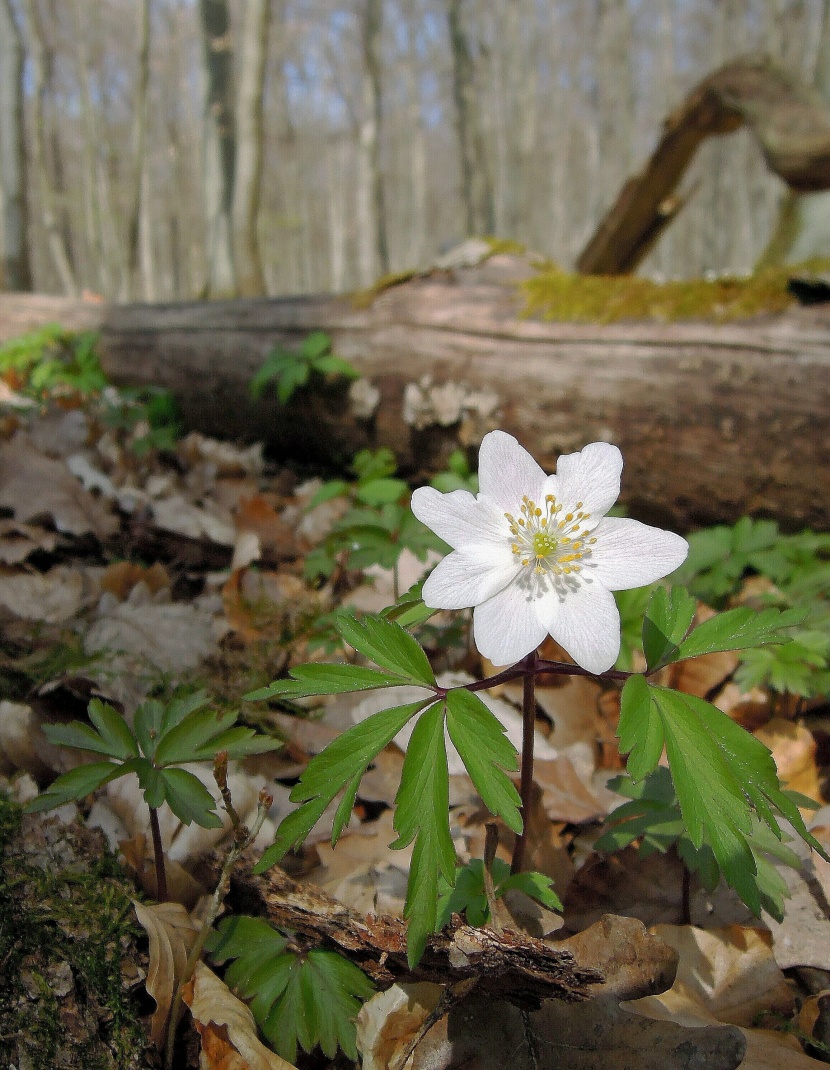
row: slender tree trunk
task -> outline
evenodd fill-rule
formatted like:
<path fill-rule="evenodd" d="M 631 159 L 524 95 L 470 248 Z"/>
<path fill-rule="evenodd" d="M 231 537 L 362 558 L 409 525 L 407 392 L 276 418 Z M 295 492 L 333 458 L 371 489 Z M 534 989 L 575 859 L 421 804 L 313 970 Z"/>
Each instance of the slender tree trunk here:
<path fill-rule="evenodd" d="M 358 250 L 360 281 L 362 286 L 370 286 L 378 273 L 382 275 L 389 273 L 389 258 L 379 140 L 382 111 L 381 63 L 382 15 L 382 0 L 366 0 L 362 26 L 362 111 L 358 134 L 359 155 L 357 199 Z"/>
<path fill-rule="evenodd" d="M 127 284 L 129 288 L 139 266 L 139 249 L 146 244 L 140 240 L 143 224 L 142 216 L 147 204 L 146 192 L 148 187 L 147 160 L 147 98 L 149 79 L 150 40 L 151 28 L 151 0 L 140 0 L 137 17 L 138 45 L 137 68 L 133 124 L 133 169 L 131 179 L 131 194 L 127 226 Z"/>
<path fill-rule="evenodd" d="M 468 36 L 463 23 L 462 0 L 447 0 L 447 15 L 452 55 L 453 93 L 456 112 L 456 125 L 461 165 L 462 195 L 465 211 L 467 236 L 495 232 L 495 212 L 493 196 L 480 124 L 473 56 Z"/>
<path fill-rule="evenodd" d="M 236 258 L 239 292 L 247 296 L 263 295 L 266 291 L 257 229 L 260 200 L 263 158 L 263 104 L 266 60 L 272 0 L 247 0 L 242 17 L 242 27 L 238 50 L 238 65 L 236 123 L 236 156 L 234 186 L 233 219 L 236 243 Z"/>
<path fill-rule="evenodd" d="M 232 211 L 236 148 L 236 138 L 233 103 L 233 51 L 229 11 L 227 0 L 199 0 L 204 86 L 203 180 L 207 231 L 207 293 L 211 296 L 228 296 L 236 293 L 237 283 L 233 243 Z"/>
<path fill-rule="evenodd" d="M 631 60 L 632 46 L 631 16 L 628 0 L 599 0 L 597 26 L 597 97 L 599 136 L 600 170 L 598 177 L 598 190 L 605 211 L 631 169 L 632 159 L 634 106 Z"/>
<path fill-rule="evenodd" d="M 11 0 L 0 0 L 0 289 L 27 291 L 32 289 L 26 194 L 26 159 L 24 151 L 23 81 L 24 48 Z"/>
<path fill-rule="evenodd" d="M 418 72 L 417 41 L 418 22 L 412 17 L 406 24 L 407 46 L 404 73 L 406 89 L 409 146 L 410 182 L 410 206 L 408 226 L 406 263 L 413 266 L 422 266 L 426 250 L 427 220 L 427 155 L 426 136 Z"/>
<path fill-rule="evenodd" d="M 46 131 L 44 101 L 47 89 L 49 61 L 37 7 L 36 0 L 25 0 L 27 31 L 33 75 L 32 98 L 32 138 L 31 143 L 32 163 L 38 187 L 41 222 L 45 230 L 47 243 L 62 289 L 67 296 L 77 296 L 79 289 L 73 264 L 57 212 L 55 201 L 55 192 L 48 168 L 46 146 Z"/>

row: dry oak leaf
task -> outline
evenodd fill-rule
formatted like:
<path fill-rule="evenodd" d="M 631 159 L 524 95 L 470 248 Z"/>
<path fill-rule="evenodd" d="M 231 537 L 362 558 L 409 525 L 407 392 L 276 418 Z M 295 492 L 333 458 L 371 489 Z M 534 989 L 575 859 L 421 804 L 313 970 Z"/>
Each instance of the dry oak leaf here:
<path fill-rule="evenodd" d="M 549 999 L 538 1012 L 526 1012 L 505 1002 L 475 995 L 458 1004 L 424 1036 L 406 1070 L 613 1070 L 733 1070 L 741 1063 L 747 1042 L 737 1028 L 719 1025 L 690 1029 L 669 1021 L 655 1021 L 624 1009 L 613 995 L 602 995 L 578 1004 Z"/>
<path fill-rule="evenodd" d="M 201 1039 L 200 1070 L 294 1070 L 294 1066 L 268 1049 L 260 1042 L 252 1013 L 209 968 L 200 962 L 196 966 L 193 977 L 184 988 L 183 999 L 190 1008 L 194 1023 Z"/>
<path fill-rule="evenodd" d="M 0 566 L 0 605 L 18 619 L 54 624 L 60 624 L 69 620 L 97 598 L 97 591 L 91 577 L 82 570 L 66 565 L 57 565 L 46 573 L 6 570 Z"/>
<path fill-rule="evenodd" d="M 737 925 L 731 925 L 716 929 L 703 929 L 692 926 L 656 925 L 649 931 L 675 949 L 679 956 L 678 973 L 670 992 L 704 1004 L 709 1015 L 724 1023 L 750 1027 L 760 1012 L 768 1011 L 787 1016 L 793 1012 L 793 996 L 786 979 L 773 955 L 771 935 L 765 930 Z"/>
<path fill-rule="evenodd" d="M 771 960 L 763 935 L 735 925 L 712 933 L 683 926 L 659 926 L 654 929 L 666 941 L 675 942 L 680 954 L 677 978 L 671 990 L 629 1003 L 627 1007 L 655 1020 L 702 1029 L 725 1020 L 737 1022 L 747 1047 L 739 1070 L 817 1070 L 822 1064 L 806 1055 L 793 1036 L 770 1030 L 746 1028 L 740 1023 L 749 1022 L 759 1009 L 787 1011 L 792 1008 L 792 998 L 781 983 L 783 976 Z"/>
<path fill-rule="evenodd" d="M 195 942 L 199 930 L 193 925 L 187 912 L 180 904 L 170 903 L 146 905 L 133 900 L 133 905 L 139 922 L 148 934 L 150 959 L 146 985 L 148 993 L 156 1002 L 156 1009 L 151 1018 L 151 1039 L 160 1050 L 163 1045 L 166 1035 L 166 1027 L 175 991 L 183 974 L 189 952 Z"/>
<path fill-rule="evenodd" d="M 118 528 L 117 518 L 83 487 L 67 467 L 66 463 L 46 456 L 35 449 L 23 437 L 19 436 L 0 448 L 0 506 L 12 509 L 17 520 L 23 522 L 42 516 L 51 517 L 57 530 L 75 535 L 92 533 L 101 541 Z"/>

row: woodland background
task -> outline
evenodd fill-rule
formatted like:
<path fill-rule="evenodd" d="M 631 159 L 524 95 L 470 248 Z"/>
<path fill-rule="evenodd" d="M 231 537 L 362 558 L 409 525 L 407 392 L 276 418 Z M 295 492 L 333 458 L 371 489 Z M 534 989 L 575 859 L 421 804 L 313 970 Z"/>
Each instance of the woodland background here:
<path fill-rule="evenodd" d="M 819 88 L 830 73 L 830 2 L 824 0 L 101 0 L 0 0 L 0 289 L 79 295 L 86 289 L 111 300 L 167 301 L 194 297 L 339 291 L 368 286 L 380 275 L 423 265 L 470 233 L 515 239 L 569 268 L 630 173 L 640 166 L 656 142 L 663 118 L 703 76 L 733 57 L 761 50 Z M 785 186 L 765 169 L 749 132 L 705 143 L 683 184 L 693 192 L 688 206 L 641 267 L 642 272 L 663 279 L 750 271 L 762 254 L 777 218 Z"/>

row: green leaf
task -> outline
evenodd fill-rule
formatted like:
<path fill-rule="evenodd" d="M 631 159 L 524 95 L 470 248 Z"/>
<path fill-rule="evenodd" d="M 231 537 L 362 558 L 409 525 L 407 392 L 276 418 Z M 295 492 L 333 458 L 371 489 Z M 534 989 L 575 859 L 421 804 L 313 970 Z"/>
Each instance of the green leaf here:
<path fill-rule="evenodd" d="M 252 755 L 274 751 L 282 748 L 283 744 L 280 740 L 258 733 L 254 729 L 244 726 L 236 726 L 208 740 L 206 744 L 197 750 L 195 760 L 200 761 L 213 760 L 217 753 L 225 751 L 230 759 L 239 759 Z"/>
<path fill-rule="evenodd" d="M 326 375 L 337 375 L 351 379 L 356 379 L 360 378 L 360 372 L 344 359 L 335 355 L 328 354 L 313 360 L 312 366 L 315 372 Z"/>
<path fill-rule="evenodd" d="M 308 380 L 310 372 L 308 364 L 299 361 L 285 368 L 277 382 L 277 396 L 281 405 L 285 406 L 297 389 L 305 385 Z"/>
<path fill-rule="evenodd" d="M 112 743 L 106 740 L 91 726 L 78 721 L 65 725 L 57 724 L 51 725 L 46 723 L 42 727 L 42 733 L 55 745 L 73 748 L 87 752 L 122 758 L 121 750 L 113 747 Z"/>
<path fill-rule="evenodd" d="M 165 786 L 162 774 L 151 762 L 145 759 L 133 760 L 134 770 L 138 777 L 140 786 L 143 792 L 145 800 L 148 806 L 157 810 L 165 800 Z"/>
<path fill-rule="evenodd" d="M 799 610 L 781 611 L 773 608 L 761 610 L 740 607 L 718 614 L 697 626 L 681 644 L 672 661 L 695 657 L 715 652 L 746 649 L 772 643 L 786 643 L 791 638 L 782 632 L 799 624 L 804 618 L 804 613 Z"/>
<path fill-rule="evenodd" d="M 415 727 L 405 757 L 400 787 L 397 794 L 394 824 L 399 838 L 391 845 L 393 849 L 402 849 L 414 841 L 404 914 L 409 921 L 407 958 L 412 969 L 423 953 L 427 938 L 435 930 L 438 892 L 438 877 L 440 872 L 449 884 L 453 884 L 456 858 L 449 826 L 449 783 L 444 730 L 444 705 L 439 702 L 423 713 Z"/>
<path fill-rule="evenodd" d="M 237 715 L 236 711 L 216 712 L 200 709 L 196 709 L 168 731 L 163 733 L 156 746 L 154 761 L 156 765 L 162 766 L 204 759 L 203 749 L 216 737 L 228 730 L 236 721 Z"/>
<path fill-rule="evenodd" d="M 670 594 L 662 587 L 657 587 L 652 596 L 643 625 L 642 641 L 649 671 L 653 671 L 657 667 L 672 660 L 690 626 L 696 610 L 696 601 L 683 587 L 673 587 Z"/>
<path fill-rule="evenodd" d="M 621 753 L 628 754 L 627 771 L 634 781 L 640 781 L 655 768 L 661 756 L 664 744 L 664 737 L 662 723 L 658 713 L 652 706 L 650 686 L 643 676 L 637 675 L 629 678 L 624 685 L 621 698 L 621 709 L 617 732 Z"/>
<path fill-rule="evenodd" d="M 211 697 L 203 690 L 193 691 L 175 698 L 164 707 L 164 712 L 159 729 L 160 734 L 164 735 L 195 711 L 208 705 Z"/>
<path fill-rule="evenodd" d="M 339 615 L 337 622 L 338 630 L 346 643 L 384 669 L 410 681 L 430 687 L 435 685 L 435 677 L 426 655 L 418 642 L 399 624 L 376 615 L 366 615 L 360 622 L 351 616 Z"/>
<path fill-rule="evenodd" d="M 359 666 L 330 664 L 300 665 L 291 670 L 292 679 L 280 680 L 244 696 L 248 701 L 276 698 L 298 699 L 304 697 L 378 689 L 411 683 L 411 678 L 397 674 L 383 673 L 373 669 Z"/>
<path fill-rule="evenodd" d="M 346 495 L 350 489 L 350 485 L 345 481 L 341 479 L 334 479 L 324 483 L 312 497 L 307 507 L 307 511 L 310 511 L 320 504 L 338 497 Z"/>
<path fill-rule="evenodd" d="M 403 480 L 385 477 L 372 480 L 359 484 L 356 490 L 356 496 L 359 501 L 371 506 L 377 506 L 386 503 L 394 503 L 398 501 L 408 492 L 408 486 Z"/>
<path fill-rule="evenodd" d="M 166 710 L 164 706 L 159 700 L 147 700 L 137 708 L 134 719 L 134 729 L 142 754 L 149 759 L 153 758 L 159 740 Z"/>
<path fill-rule="evenodd" d="M 354 1021 L 362 1002 L 374 993 L 375 987 L 360 969 L 334 951 L 314 947 L 301 957 L 291 951 L 285 937 L 262 919 L 243 917 L 225 918 L 217 931 L 208 938 L 207 947 L 216 962 L 236 959 L 225 973 L 225 982 L 249 1003 L 255 1020 L 273 1048 L 284 1058 L 295 1061 L 298 1044 L 309 1052 L 318 1044 L 329 1059 L 334 1059 L 339 1045 L 350 1060 L 357 1059 Z"/>
<path fill-rule="evenodd" d="M 31 813 L 52 809 L 68 802 L 80 800 L 106 783 L 119 777 L 127 771 L 123 765 L 110 762 L 95 762 L 79 766 L 57 778 L 46 791 L 25 806 L 26 812 Z"/>
<path fill-rule="evenodd" d="M 198 778 L 188 770 L 174 769 L 163 769 L 160 774 L 163 783 L 165 799 L 173 812 L 186 826 L 193 822 L 205 828 L 221 828 L 222 820 L 214 811 L 216 802 L 211 794 Z"/>
<path fill-rule="evenodd" d="M 291 849 L 299 846 L 340 791 L 348 784 L 350 793 L 372 759 L 388 744 L 407 722 L 433 699 L 424 700 L 382 711 L 355 725 L 336 739 L 310 761 L 291 793 L 292 800 L 303 804 L 284 818 L 277 830 L 274 844 L 268 848 L 255 867 L 255 873 L 263 872 L 275 864 Z M 333 830 L 335 842 L 345 822 L 342 814 L 338 813 L 338 820 Z"/>
<path fill-rule="evenodd" d="M 619 731 L 622 749 L 631 751 L 629 773 L 636 781 L 653 769 L 660 752 L 654 740 L 664 738 L 671 775 L 685 826 L 695 849 L 708 842 L 726 879 L 752 911 L 759 914 L 762 903 L 756 875 L 757 867 L 749 841 L 755 813 L 779 839 L 781 834 L 775 814 L 780 813 L 792 823 L 801 837 L 824 856 L 825 852 L 807 830 L 795 804 L 780 788 L 773 758 L 766 747 L 711 704 L 690 695 L 646 684 L 642 677 L 632 677 L 625 685 Z"/>
<path fill-rule="evenodd" d="M 310 333 L 303 341 L 300 348 L 300 355 L 304 360 L 309 361 L 319 358 L 330 351 L 331 347 L 331 340 L 328 334 L 319 330 Z"/>
<path fill-rule="evenodd" d="M 449 733 L 479 794 L 491 813 L 502 818 L 517 835 L 522 832 L 521 801 L 518 791 L 506 772 L 515 772 L 518 768 L 517 751 L 507 736 L 505 728 L 478 696 L 464 688 L 453 688 L 446 694 L 447 725 Z"/>
<path fill-rule="evenodd" d="M 110 705 L 102 702 L 98 699 L 91 699 L 88 708 L 88 715 L 105 742 L 109 743 L 112 748 L 110 753 L 121 758 L 137 757 L 139 752 L 137 742 L 135 737 L 121 714 Z"/>
<path fill-rule="evenodd" d="M 551 911 L 563 911 L 563 905 L 557 894 L 553 891 L 551 878 L 541 873 L 532 871 L 512 874 L 499 884 L 496 890 L 498 897 L 502 897 L 506 892 L 512 889 L 519 890 Z"/>

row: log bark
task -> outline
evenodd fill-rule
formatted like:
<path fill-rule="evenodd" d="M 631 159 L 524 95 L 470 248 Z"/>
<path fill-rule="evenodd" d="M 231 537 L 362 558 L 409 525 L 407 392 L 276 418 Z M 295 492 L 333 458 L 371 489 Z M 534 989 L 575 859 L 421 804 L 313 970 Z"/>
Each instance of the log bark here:
<path fill-rule="evenodd" d="M 386 290 L 364 307 L 349 297 L 316 296 L 169 305 L 94 305 L 53 298 L 0 295 L 0 340 L 51 320 L 101 330 L 102 364 L 116 384 L 167 386 L 178 397 L 187 427 L 242 440 L 264 439 L 275 456 L 326 466 L 345 464 L 359 447 L 391 446 L 406 473 L 418 478 L 442 466 L 452 448 L 476 446 L 485 432 L 497 426 L 513 434 L 551 471 L 558 456 L 599 438 L 614 441 L 624 452 L 623 498 L 635 516 L 684 530 L 699 524 L 733 521 L 745 513 L 774 516 L 789 528 L 804 525 L 830 531 L 830 309 L 821 305 L 743 322 L 621 323 L 602 326 L 539 321 L 520 317 L 521 295 L 504 281 L 511 268 L 506 257 L 494 257 L 482 267 L 432 274 Z M 246 384 L 274 344 L 295 347 L 314 328 L 329 332 L 336 352 L 353 363 L 367 381 L 357 388 L 338 383 L 298 394 L 283 408 L 270 395 L 251 405 Z"/>

